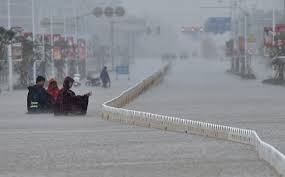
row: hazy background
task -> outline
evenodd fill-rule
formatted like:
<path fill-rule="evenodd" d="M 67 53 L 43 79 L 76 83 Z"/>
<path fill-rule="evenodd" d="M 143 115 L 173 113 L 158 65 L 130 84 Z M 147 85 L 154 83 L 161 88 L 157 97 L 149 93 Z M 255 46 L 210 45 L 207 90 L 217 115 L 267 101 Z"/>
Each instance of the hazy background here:
<path fill-rule="evenodd" d="M 161 35 L 145 35 L 146 28 L 142 28 L 144 34 L 135 34 L 134 44 L 131 44 L 135 49 L 136 56 L 147 55 L 151 57 L 160 57 L 162 53 L 168 52 L 179 53 L 186 50 L 190 53 L 194 50 L 199 50 L 201 41 L 196 41 L 181 33 L 181 27 L 203 26 L 207 17 L 227 17 L 231 16 L 231 7 L 234 0 L 47 0 L 35 0 L 36 28 L 36 33 L 49 33 L 49 27 L 45 28 L 39 24 L 43 18 L 48 18 L 52 16 L 62 21 L 64 16 L 70 19 L 70 23 L 74 23 L 73 17 L 91 12 L 95 7 L 118 6 L 124 6 L 127 12 L 125 18 L 140 18 L 146 20 L 147 25 L 154 30 L 157 26 L 161 27 Z M 91 15 L 80 19 L 78 32 L 79 36 L 84 36 L 97 45 L 110 46 L 110 19 L 105 17 L 97 18 Z M 11 0 L 12 8 L 11 7 L 12 26 L 19 26 L 23 27 L 25 31 L 32 31 L 32 5 L 32 0 Z M 241 7 L 251 13 L 255 9 L 261 11 L 266 11 L 270 12 L 272 8 L 283 9 L 284 5 L 284 0 L 240 0 Z M 0 26 L 7 26 L 7 0 L 0 0 Z M 223 35 L 204 34 L 204 37 L 211 37 L 216 43 L 218 48 L 223 45 L 225 41 L 229 39 L 230 34 L 229 32 Z M 119 30 L 119 25 L 115 26 L 115 44 L 126 43 L 127 36 Z M 75 36 L 75 29 L 72 25 L 67 28 L 67 35 L 71 36 Z M 63 28 L 61 24 L 61 27 L 54 27 L 54 33 L 63 33 Z M 200 8 L 205 6 L 216 7 L 229 7 L 227 8 Z M 116 16 L 112 20 L 119 20 Z M 261 32 L 264 28 L 259 28 Z M 261 36 L 264 33 L 260 32 Z"/>
<path fill-rule="evenodd" d="M 229 16 L 231 12 L 230 9 L 202 9 L 199 7 L 208 6 L 230 6 L 232 0 L 142 0 L 123 0 L 124 4 L 128 7 L 128 12 L 141 15 L 142 14 L 146 14 L 155 16 L 159 17 L 172 24 L 181 25 L 193 25 L 197 24 L 198 25 L 202 25 L 205 19 L 210 16 Z M 247 0 L 245 1 L 241 1 L 242 3 L 246 3 L 248 7 L 254 7 L 266 10 L 271 10 L 273 7 L 278 8 L 283 8 L 284 0 Z"/>
<path fill-rule="evenodd" d="M 78 13 L 82 12 L 83 13 L 92 9 L 96 6 L 104 6 L 112 4 L 117 4 L 124 5 L 128 13 L 129 14 L 141 16 L 153 16 L 161 19 L 165 21 L 170 24 L 177 26 L 186 25 L 202 25 L 205 19 L 210 16 L 230 16 L 230 9 L 202 9 L 199 7 L 206 6 L 230 6 L 233 0 L 176 0 L 119 0 L 121 1 L 111 0 L 105 1 L 99 0 L 95 1 L 91 0 L 50 0 L 46 1 L 42 0 L 35 0 L 37 6 L 39 11 L 46 13 L 50 11 L 49 7 L 53 7 L 62 8 L 61 13 L 74 14 L 71 10 L 74 6 L 78 8 Z M 258 9 L 270 10 L 274 7 L 279 9 L 284 7 L 284 0 L 273 0 L 275 1 L 267 0 L 241 0 L 241 2 L 249 8 L 253 8 L 254 7 Z M 16 13 L 28 16 L 30 11 L 31 5 L 31 0 L 11 0 L 12 4 L 17 4 L 16 7 L 12 8 L 12 15 Z M 0 0 L 0 12 L 2 21 L 0 25 L 6 25 L 3 20 L 3 18 L 6 18 L 7 10 L 7 0 Z M 20 5 L 22 8 L 20 11 Z"/>

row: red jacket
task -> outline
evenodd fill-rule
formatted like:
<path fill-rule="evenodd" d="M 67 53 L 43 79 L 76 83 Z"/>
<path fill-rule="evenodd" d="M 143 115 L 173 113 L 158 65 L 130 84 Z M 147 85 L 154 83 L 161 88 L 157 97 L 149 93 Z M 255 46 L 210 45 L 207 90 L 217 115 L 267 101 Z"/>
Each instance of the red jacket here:
<path fill-rule="evenodd" d="M 56 80 L 52 79 L 49 81 L 48 90 L 47 88 L 48 93 L 52 96 L 54 100 L 56 100 L 60 90 L 58 87 Z M 55 86 L 57 87 L 53 87 L 53 84 L 57 85 Z"/>

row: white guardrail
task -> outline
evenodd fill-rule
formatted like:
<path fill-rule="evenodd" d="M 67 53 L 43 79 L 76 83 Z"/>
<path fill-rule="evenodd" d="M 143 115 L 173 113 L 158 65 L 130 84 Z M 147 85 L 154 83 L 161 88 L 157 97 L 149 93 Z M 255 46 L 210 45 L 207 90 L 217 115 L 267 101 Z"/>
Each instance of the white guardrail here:
<path fill-rule="evenodd" d="M 189 120 L 178 118 L 131 110 L 121 109 L 144 92 L 150 87 L 161 81 L 164 76 L 169 69 L 170 65 L 168 64 L 161 69 L 157 72 L 138 83 L 134 86 L 125 91 L 119 96 L 107 102 L 102 105 L 102 115 L 103 119 L 139 126 L 158 129 L 177 132 L 188 133 L 210 137 L 222 139 L 254 146 L 259 154 L 259 157 L 269 163 L 280 175 L 280 176 L 285 177 L 285 156 L 274 147 L 261 140 L 255 131 L 251 130 L 237 128 L 196 121 Z"/>

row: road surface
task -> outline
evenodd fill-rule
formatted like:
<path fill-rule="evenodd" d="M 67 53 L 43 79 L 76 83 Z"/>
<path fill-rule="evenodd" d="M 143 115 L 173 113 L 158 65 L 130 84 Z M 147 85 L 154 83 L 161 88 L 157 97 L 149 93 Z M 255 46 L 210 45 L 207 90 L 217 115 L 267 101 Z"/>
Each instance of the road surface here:
<path fill-rule="evenodd" d="M 275 146 L 285 154 L 285 111 L 284 107 L 285 103 L 285 87 L 268 85 L 261 84 L 262 74 L 258 73 L 259 79 L 254 81 L 243 80 L 236 76 L 225 74 L 225 70 L 229 68 L 229 64 L 225 62 L 209 61 L 202 60 L 198 61 L 191 61 L 174 64 L 173 68 L 169 76 L 165 78 L 165 83 L 153 89 L 153 92 L 147 92 L 148 96 L 142 96 L 140 100 L 144 99 L 143 103 L 150 112 L 164 113 L 166 109 L 168 114 L 184 118 L 203 121 L 242 128 L 247 128 L 256 130 L 263 140 Z M 157 107 L 147 106 L 155 100 L 157 104 L 165 104 L 165 106 Z"/>
<path fill-rule="evenodd" d="M 263 67 L 256 67 L 256 69 L 262 69 L 262 73 L 258 73 L 259 79 L 255 81 L 242 80 L 238 77 L 224 73 L 229 68 L 229 64 L 225 62 L 214 61 L 199 59 L 201 60 L 193 60 L 174 63 L 171 71 L 165 79 L 163 83 L 147 92 L 127 107 L 138 110 L 190 119 L 242 128 L 247 128 L 256 130 L 262 139 L 278 148 L 281 152 L 285 153 L 285 121 L 284 116 L 285 112 L 284 107 L 285 102 L 284 87 L 279 87 L 261 84 L 262 76 L 266 75 Z"/>

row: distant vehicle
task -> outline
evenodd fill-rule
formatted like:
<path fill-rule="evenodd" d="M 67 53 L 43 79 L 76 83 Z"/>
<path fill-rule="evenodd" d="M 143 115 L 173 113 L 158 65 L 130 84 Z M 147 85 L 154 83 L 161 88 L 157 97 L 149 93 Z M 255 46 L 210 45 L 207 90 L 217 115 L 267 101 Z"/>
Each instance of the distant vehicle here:
<path fill-rule="evenodd" d="M 87 80 L 85 84 L 87 87 L 97 87 L 101 86 L 101 79 L 94 74 L 90 74 L 87 76 Z"/>
<path fill-rule="evenodd" d="M 177 59 L 177 55 L 173 53 L 166 53 L 162 55 L 162 59 L 165 60 L 173 60 Z"/>
<path fill-rule="evenodd" d="M 284 70 L 285 72 L 285 56 L 278 56 L 276 57 L 271 60 L 271 64 L 273 65 L 274 69 L 274 74 L 272 78 L 267 79 L 262 82 L 266 84 L 279 85 L 285 85 Z"/>
<path fill-rule="evenodd" d="M 74 86 L 76 87 L 80 87 L 81 85 L 80 81 L 81 75 L 79 74 L 74 74 L 74 79 L 73 77 L 74 81 Z"/>
<path fill-rule="evenodd" d="M 192 57 L 197 57 L 198 55 L 197 51 L 193 51 L 192 53 Z"/>
<path fill-rule="evenodd" d="M 182 54 L 181 52 L 180 59 L 182 60 L 189 59 L 189 55 L 185 52 L 183 52 Z"/>

